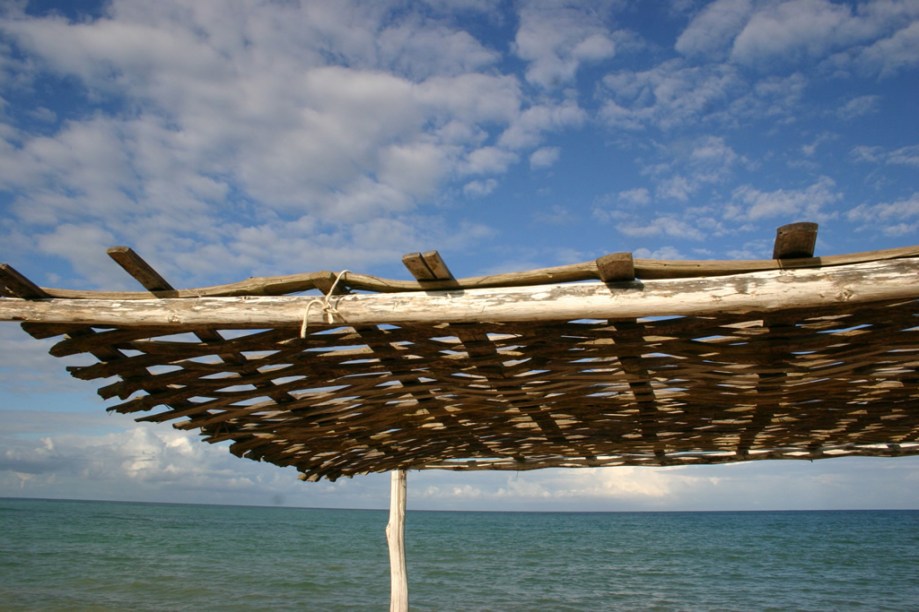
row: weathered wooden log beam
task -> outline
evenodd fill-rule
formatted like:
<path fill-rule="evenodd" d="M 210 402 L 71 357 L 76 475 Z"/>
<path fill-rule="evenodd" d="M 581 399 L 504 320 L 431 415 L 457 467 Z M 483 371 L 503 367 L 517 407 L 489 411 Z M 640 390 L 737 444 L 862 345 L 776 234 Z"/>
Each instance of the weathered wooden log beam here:
<path fill-rule="evenodd" d="M 885 250 L 832 256 L 760 260 L 666 260 L 634 259 L 633 264 L 635 277 L 644 280 L 722 276 L 785 269 L 817 268 L 912 257 L 919 257 L 919 245 Z M 469 289 L 517 286 L 528 286 L 602 279 L 604 273 L 595 261 L 585 262 L 535 270 L 447 280 L 396 280 L 349 272 L 345 284 L 348 288 L 385 293 L 439 290 L 458 288 Z M 252 278 L 234 283 L 205 287 L 152 292 L 159 298 L 190 298 L 248 296 L 276 296 L 318 289 L 325 293 L 336 277 L 335 273 L 327 271 L 288 275 Z M 35 286 L 47 297 L 70 299 L 100 299 L 129 300 L 149 298 L 151 292 L 78 290 Z M 11 268 L 5 264 L 0 264 L 0 288 L 3 283 L 3 272 Z M 601 257 L 603 267 L 607 265 Z"/>
<path fill-rule="evenodd" d="M 595 282 L 500 288 L 330 296 L 326 312 L 332 316 L 332 325 L 415 324 L 477 322 L 554 321 L 581 319 L 616 319 L 659 316 L 715 315 L 725 313 L 774 312 L 788 309 L 830 307 L 919 297 L 919 258 L 906 258 L 827 268 L 782 270 L 711 278 L 673 279 L 607 284 Z M 254 328 L 300 325 L 308 313 L 310 328 L 329 325 L 315 308 L 308 309 L 312 297 L 249 297 L 184 299 L 88 300 L 0 298 L 0 320 L 41 323 L 116 326 L 173 326 L 183 328 L 198 326 Z"/>

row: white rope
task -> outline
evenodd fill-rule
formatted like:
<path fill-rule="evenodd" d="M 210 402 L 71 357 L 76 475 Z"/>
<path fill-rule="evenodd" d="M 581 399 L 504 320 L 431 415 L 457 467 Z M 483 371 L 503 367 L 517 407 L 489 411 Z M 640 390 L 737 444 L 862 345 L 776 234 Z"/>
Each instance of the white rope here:
<path fill-rule="evenodd" d="M 328 293 L 321 299 L 317 298 L 310 301 L 307 305 L 304 312 L 300 332 L 300 338 L 305 338 L 308 326 L 310 311 L 314 305 L 320 306 L 322 311 L 325 315 L 325 320 L 328 325 L 334 323 L 334 317 L 339 314 L 335 306 L 331 303 L 331 299 L 340 281 L 350 271 L 346 270 L 342 270 L 336 277 Z"/>

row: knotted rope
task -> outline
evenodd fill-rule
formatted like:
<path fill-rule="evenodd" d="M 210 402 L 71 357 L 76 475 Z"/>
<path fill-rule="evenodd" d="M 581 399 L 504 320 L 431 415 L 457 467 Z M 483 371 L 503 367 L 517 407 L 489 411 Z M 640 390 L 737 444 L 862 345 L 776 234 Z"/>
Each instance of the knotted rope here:
<path fill-rule="evenodd" d="M 318 305 L 325 315 L 325 320 L 328 325 L 334 323 L 334 317 L 339 314 L 335 306 L 331 303 L 331 299 L 341 279 L 350 271 L 346 270 L 342 270 L 336 277 L 331 287 L 326 295 L 321 299 L 317 298 L 310 301 L 306 306 L 303 316 L 300 332 L 300 338 L 305 338 L 309 322 L 310 311 L 314 305 Z"/>

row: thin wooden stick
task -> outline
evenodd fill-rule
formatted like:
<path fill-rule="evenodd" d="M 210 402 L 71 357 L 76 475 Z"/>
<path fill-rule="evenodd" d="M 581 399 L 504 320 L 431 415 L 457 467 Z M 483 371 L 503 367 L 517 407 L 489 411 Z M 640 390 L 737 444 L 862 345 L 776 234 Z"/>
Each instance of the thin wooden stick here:
<path fill-rule="evenodd" d="M 404 544 L 404 524 L 406 505 L 407 483 L 406 470 L 393 470 L 391 474 L 391 497 L 389 521 L 386 528 L 386 533 L 389 549 L 391 576 L 391 597 L 390 612 L 407 612 L 409 608 L 408 603 L 408 584 Z"/>

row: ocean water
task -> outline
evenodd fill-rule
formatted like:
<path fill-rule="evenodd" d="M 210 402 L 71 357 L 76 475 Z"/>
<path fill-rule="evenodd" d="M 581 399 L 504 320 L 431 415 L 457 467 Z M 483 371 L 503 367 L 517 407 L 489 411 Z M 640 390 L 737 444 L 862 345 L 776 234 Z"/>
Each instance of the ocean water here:
<path fill-rule="evenodd" d="M 406 522 L 406 549 L 412 610 L 919 610 L 919 511 L 640 513 L 512 513 L 408 511 Z M 388 610 L 389 571 L 384 529 L 388 516 L 385 511 L 338 510 L 0 499 L 0 610 Z"/>

